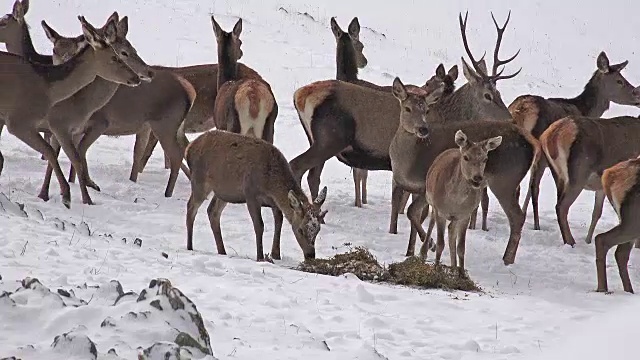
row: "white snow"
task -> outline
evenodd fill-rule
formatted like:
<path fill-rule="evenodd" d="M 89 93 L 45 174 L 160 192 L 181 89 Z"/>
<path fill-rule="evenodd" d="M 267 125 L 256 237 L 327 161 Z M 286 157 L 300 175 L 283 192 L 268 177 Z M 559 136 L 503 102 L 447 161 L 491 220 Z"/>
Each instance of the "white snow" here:
<path fill-rule="evenodd" d="M 77 184 L 72 184 L 72 209 L 65 209 L 57 195 L 45 204 L 37 196 L 46 164 L 39 155 L 5 131 L 0 144 L 6 161 L 0 187 L 0 223 L 0 291 L 16 292 L 25 277 L 38 278 L 46 288 L 71 290 L 88 305 L 66 308 L 45 290 L 18 301 L 21 311 L 0 312 L 0 357 L 17 356 L 24 360 L 73 356 L 52 351 L 54 337 L 72 331 L 77 340 L 66 348 L 83 348 L 82 333 L 95 342 L 100 359 L 116 359 L 106 351 L 119 345 L 118 356 L 134 359 L 136 348 L 152 346 L 144 329 L 134 327 L 102 337 L 99 324 L 113 311 L 105 287 L 116 278 L 126 290 L 141 291 L 154 278 L 167 278 L 196 304 L 203 317 L 217 359 L 490 359 L 596 359 L 620 357 L 633 351 L 640 315 L 637 296 L 623 293 L 612 253 L 607 260 L 611 295 L 596 294 L 594 250 L 582 240 L 591 217 L 593 194 L 585 191 L 571 209 L 570 223 L 579 245 L 572 249 L 562 245 L 555 216 L 555 185 L 547 171 L 541 191 L 541 231 L 533 231 L 530 211 L 515 264 L 506 268 L 501 261 L 508 234 L 508 222 L 494 197 L 490 205 L 489 232 L 469 231 L 466 254 L 469 273 L 487 291 L 485 295 L 418 290 L 364 283 L 350 276 L 333 278 L 290 270 L 303 256 L 286 224 L 283 231 L 281 263 L 255 263 L 255 240 L 246 207 L 230 204 L 224 212 L 222 225 L 229 256 L 217 256 L 204 208 L 197 217 L 193 252 L 186 251 L 184 221 L 189 188 L 188 180 L 180 174 L 173 198 L 163 198 L 167 175 L 158 149 L 135 184 L 128 181 L 134 137 L 102 138 L 89 150 L 89 167 L 102 192 L 92 194 L 96 206 L 82 206 Z M 464 55 L 456 16 L 469 9 L 469 41 L 476 54 L 492 50 L 496 34 L 488 11 L 493 10 L 499 23 L 513 10 L 501 53 L 505 58 L 521 47 L 522 51 L 507 71 L 524 67 L 519 77 L 498 83 L 506 104 L 522 93 L 556 96 L 577 96 L 595 68 L 595 56 L 604 49 L 613 63 L 631 61 L 623 73 L 632 84 L 640 85 L 640 60 L 634 50 L 640 40 L 636 27 L 639 5 L 623 0 L 606 2 L 568 0 L 562 1 L 408 1 L 354 0 L 350 1 L 238 0 L 229 1 L 163 0 L 53 0 L 32 2 L 27 16 L 38 51 L 50 54 L 50 46 L 38 24 L 43 18 L 63 35 L 79 34 L 78 14 L 99 25 L 115 10 L 130 17 L 129 38 L 146 62 L 170 66 L 215 62 L 215 42 L 209 19 L 210 12 L 228 30 L 239 15 L 244 19 L 242 61 L 260 72 L 272 84 L 280 109 L 274 141 L 290 160 L 309 146 L 291 102 L 293 90 L 312 81 L 335 77 L 335 43 L 328 24 L 333 15 L 343 27 L 356 15 L 364 28 L 361 36 L 370 65 L 359 74 L 364 79 L 388 85 L 397 74 L 407 83 L 423 83 L 442 61 L 448 69 Z M 328 186 L 327 218 L 317 241 L 317 255 L 323 257 L 347 250 L 343 243 L 366 246 L 384 263 L 403 259 L 408 237 L 408 221 L 402 215 L 398 235 L 388 235 L 391 177 L 389 172 L 371 172 L 369 179 L 370 204 L 361 209 L 353 207 L 353 185 L 349 168 L 335 160 L 328 161 L 321 180 Z M 618 220 L 607 203 L 596 233 L 612 228 Z M 638 250 L 634 250 L 630 263 L 631 281 L 640 289 Z M 604 116 L 637 115 L 639 110 L 614 105 Z M 271 211 L 264 209 L 266 249 L 273 229 Z M 5 0 L 3 11 L 10 12 L 12 2 Z M 132 244 L 137 237 L 142 240 L 142 247 Z M 59 193 L 54 180 L 51 195 Z M 64 169 L 69 161 L 61 155 Z"/>

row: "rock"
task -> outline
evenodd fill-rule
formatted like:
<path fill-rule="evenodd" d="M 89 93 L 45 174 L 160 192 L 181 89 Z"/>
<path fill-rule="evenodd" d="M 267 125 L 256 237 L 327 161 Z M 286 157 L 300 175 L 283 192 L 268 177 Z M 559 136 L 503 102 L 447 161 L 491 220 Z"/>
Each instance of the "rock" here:
<path fill-rule="evenodd" d="M 94 342 L 87 336 L 83 334 L 79 334 L 72 332 L 71 332 L 56 336 L 51 346 L 54 352 L 58 354 L 65 355 L 71 358 L 78 358 L 96 360 L 97 358 L 97 348 Z"/>
<path fill-rule="evenodd" d="M 0 212 L 4 212 L 11 215 L 27 218 L 28 216 L 24 209 L 24 205 L 19 204 L 12 201 L 3 193 L 0 193 Z"/>
<path fill-rule="evenodd" d="M 191 351 L 174 343 L 166 342 L 157 342 L 148 348 L 144 350 L 140 348 L 138 354 L 138 360 L 152 360 L 156 359 L 175 360 L 191 360 L 193 355 Z"/>

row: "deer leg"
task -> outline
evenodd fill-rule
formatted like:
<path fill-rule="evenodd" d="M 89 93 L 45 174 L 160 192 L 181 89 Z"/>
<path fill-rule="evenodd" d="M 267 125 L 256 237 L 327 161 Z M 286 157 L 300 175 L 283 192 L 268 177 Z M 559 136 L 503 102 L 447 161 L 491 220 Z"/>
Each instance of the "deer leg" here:
<path fill-rule="evenodd" d="M 436 224 L 437 237 L 436 252 L 435 265 L 439 265 L 441 261 L 441 256 L 444 249 L 444 239 L 446 223 L 446 219 L 442 217 L 435 210 L 434 212 Z"/>
<path fill-rule="evenodd" d="M 616 245 L 620 249 L 621 244 L 626 244 L 629 249 L 623 248 L 619 254 L 616 249 L 616 260 L 618 263 L 619 271 L 623 282 L 624 290 L 628 292 L 632 292 L 631 285 L 628 276 L 628 271 L 626 268 L 626 264 L 629 255 L 624 253 L 630 251 L 633 243 L 638 237 L 637 226 L 633 227 L 621 223 L 608 231 L 597 235 L 595 238 L 596 258 L 596 264 L 598 284 L 596 292 L 608 292 L 608 288 L 606 272 L 606 257 L 609 250 Z M 625 268 L 624 273 L 622 273 L 620 267 L 624 262 Z M 626 284 L 623 276 L 626 276 Z"/>
<path fill-rule="evenodd" d="M 271 255 L 272 259 L 277 260 L 281 260 L 280 246 L 281 234 L 283 222 L 283 213 L 277 207 L 273 207 L 272 209 L 274 220 L 274 235 L 273 239 Z"/>
<path fill-rule="evenodd" d="M 144 126 L 141 130 L 136 133 L 135 144 L 134 146 L 132 166 L 130 174 L 130 181 L 137 182 L 137 178 L 140 171 L 143 156 L 150 138 L 151 130 L 148 126 Z"/>
<path fill-rule="evenodd" d="M 138 169 L 139 173 L 142 173 L 148 161 L 152 155 L 153 152 L 156 145 L 157 145 L 158 141 L 157 137 L 152 132 L 149 133 L 149 138 L 145 148 L 144 153 L 140 162 L 140 165 Z"/>
<path fill-rule="evenodd" d="M 489 200 L 488 191 L 486 187 L 483 192 L 482 199 L 481 198 L 482 219 L 482 230 L 485 231 L 489 231 L 487 224 L 487 220 L 489 203 Z M 518 195 L 516 195 L 516 200 L 518 197 Z"/>
<path fill-rule="evenodd" d="M 436 223 L 435 210 L 434 210 L 431 217 L 430 218 L 429 224 L 427 232 L 427 237 L 429 240 L 428 242 L 424 242 L 421 246 L 420 253 L 421 258 L 424 260 L 428 259 L 427 258 L 428 251 L 430 248 L 433 252 L 435 249 L 435 242 L 432 240 L 431 235 L 432 232 L 435 224 Z"/>
<path fill-rule="evenodd" d="M 69 172 L 68 181 L 71 183 L 75 182 L 76 178 L 76 172 L 74 167 L 71 163 L 69 167 Z M 79 144 L 82 138 L 83 134 L 81 133 L 77 133 L 73 135 L 73 139 L 75 148 L 77 149 L 79 148 Z M 52 137 L 52 140 L 49 142 L 53 145 L 54 139 L 56 142 L 55 137 Z M 87 185 L 91 188 L 92 186 Z M 93 184 L 94 185 L 97 187 L 97 185 Z M 99 191 L 99 187 L 98 190 L 96 191 Z"/>
<path fill-rule="evenodd" d="M 324 168 L 325 162 L 324 162 L 310 169 L 309 170 L 307 178 L 307 182 L 309 187 L 311 196 L 314 198 L 318 195 L 321 182 L 321 174 Z"/>
<path fill-rule="evenodd" d="M 82 137 L 77 148 L 82 161 L 83 172 L 86 177 L 85 181 L 88 187 L 92 188 L 97 191 L 101 191 L 96 183 L 90 178 L 88 164 L 86 158 L 86 154 L 89 148 L 106 130 L 108 126 L 107 120 L 101 118 L 95 122 L 94 117 L 91 118 L 92 125 L 85 129 L 84 135 Z"/>
<path fill-rule="evenodd" d="M 415 249 L 416 235 L 416 231 L 420 237 L 423 242 L 430 242 L 426 238 L 427 234 L 422 227 L 424 208 L 426 205 L 426 198 L 423 196 L 416 197 L 407 210 L 407 216 L 411 224 L 412 229 L 415 229 L 415 233 L 414 231 L 411 232 L 409 241 L 407 251 L 405 256 L 414 256 Z"/>
<path fill-rule="evenodd" d="M 355 199 L 354 206 L 360 208 L 362 207 L 362 202 L 361 185 L 362 179 L 361 174 L 359 169 L 352 167 L 352 171 L 355 189 Z"/>
<path fill-rule="evenodd" d="M 469 218 L 464 219 L 456 221 L 455 229 L 456 229 L 457 246 L 458 264 L 459 275 L 464 277 L 465 269 L 465 260 L 466 238 L 466 231 L 468 226 Z"/>
<path fill-rule="evenodd" d="M 534 218 L 534 230 L 541 230 L 539 216 L 539 194 L 540 184 L 545 171 L 547 166 L 546 160 L 543 155 L 540 159 L 538 164 L 536 165 L 532 174 L 532 178 L 529 191 L 531 192 Z M 527 209 L 523 209 L 526 214 Z M 526 205 L 526 199 L 525 202 Z"/>
<path fill-rule="evenodd" d="M 587 236 L 584 241 L 588 244 L 591 244 L 594 232 L 597 224 L 602 214 L 604 204 L 605 196 L 604 190 L 597 190 L 595 192 L 594 209 L 593 207 L 592 217 L 590 225 Z"/>
<path fill-rule="evenodd" d="M 477 216 L 478 208 L 477 208 L 473 210 L 470 217 L 469 227 L 468 228 L 472 230 L 475 230 L 476 228 L 477 220 Z"/>
<path fill-rule="evenodd" d="M 572 235 L 568 221 L 568 214 L 570 206 L 573 204 L 583 189 L 583 186 L 575 184 L 570 184 L 561 192 L 559 191 L 556 209 L 557 218 L 564 243 L 571 246 L 575 246 L 575 241 Z"/>
<path fill-rule="evenodd" d="M 457 250 L 456 245 L 457 237 L 456 230 L 455 221 L 450 221 L 447 229 L 448 237 L 448 241 L 450 256 L 450 265 L 453 270 L 457 267 Z"/>
<path fill-rule="evenodd" d="M 634 246 L 634 242 L 629 242 L 622 244 L 618 245 L 615 252 L 615 257 L 618 268 L 619 273 L 623 286 L 624 292 L 634 293 L 632 285 L 630 279 L 628 269 L 628 264 L 631 252 Z"/>
<path fill-rule="evenodd" d="M 253 223 L 256 240 L 257 261 L 264 261 L 263 240 L 264 225 L 263 220 L 261 214 L 261 204 L 255 199 L 247 195 L 247 206 L 251 218 Z"/>
<path fill-rule="evenodd" d="M 320 180 L 320 175 L 325 162 L 332 157 L 344 150 L 348 145 L 348 140 L 342 136 L 338 128 L 326 130 L 333 135 L 323 136 L 325 132 L 320 132 L 313 143 L 310 148 L 290 161 L 290 166 L 296 180 L 300 183 L 304 173 L 311 169 L 307 179 L 312 197 L 315 198 L 319 192 Z M 313 168 L 320 167 L 317 169 Z"/>
<path fill-rule="evenodd" d="M 165 197 L 171 197 L 173 193 L 179 172 L 180 171 L 184 152 L 177 140 L 176 134 L 177 132 L 177 126 L 173 129 L 165 129 L 155 125 L 152 129 L 155 135 L 158 139 L 164 151 L 171 158 L 171 168 L 170 175 L 165 192 Z M 185 172 L 185 176 L 190 177 L 189 173 Z"/>
<path fill-rule="evenodd" d="M 73 141 L 72 136 L 68 130 L 52 127 L 51 129 L 55 138 L 62 148 L 73 166 L 80 175 L 78 180 L 82 196 L 83 204 L 92 205 L 94 204 L 88 192 L 85 180 L 86 178 L 82 165 L 82 161 Z"/>
<path fill-rule="evenodd" d="M 524 213 L 521 208 L 516 193 L 516 189 L 519 182 L 516 178 L 508 179 L 497 179 L 492 177 L 489 181 L 489 186 L 499 202 L 508 219 L 510 227 L 510 233 L 508 243 L 503 256 L 503 261 L 506 266 L 514 263 L 516 254 L 519 244 L 525 219 Z"/>
<path fill-rule="evenodd" d="M 219 255 L 226 255 L 226 251 L 224 245 L 222 237 L 221 226 L 220 227 L 222 213 L 227 204 L 227 203 L 221 200 L 214 195 L 207 209 L 207 213 L 209 218 L 210 225 L 213 233 L 217 249 Z"/>
<path fill-rule="evenodd" d="M 68 183 L 57 160 L 55 152 L 51 146 L 41 136 L 37 130 L 26 128 L 24 129 L 19 127 L 15 128 L 8 124 L 8 130 L 15 136 L 36 151 L 40 152 L 52 166 L 58 180 L 62 197 L 62 201 L 65 207 L 70 208 L 70 188 Z"/>
<path fill-rule="evenodd" d="M 47 202 L 50 199 L 49 194 L 50 184 L 53 173 L 53 166 L 47 161 L 47 166 L 44 179 L 43 178 L 43 183 L 38 197 Z M 49 141 L 50 145 L 54 151 L 55 158 L 58 158 L 61 147 L 54 135 Z"/>
<path fill-rule="evenodd" d="M 398 214 L 403 214 L 405 213 L 405 209 L 408 202 L 409 198 L 411 194 L 408 192 L 403 192 L 402 197 L 399 206 Z"/>
<path fill-rule="evenodd" d="M 393 179 L 392 184 L 392 197 L 391 212 L 389 232 L 391 234 L 397 234 L 398 220 L 399 212 L 399 208 L 401 200 L 404 193 L 404 191 Z M 415 202 L 415 196 L 413 200 Z"/>
<path fill-rule="evenodd" d="M 44 132 L 43 135 L 44 140 L 48 143 L 51 144 L 51 133 L 47 132 Z M 41 160 L 46 160 L 45 156 L 43 155 L 41 155 Z"/>
<path fill-rule="evenodd" d="M 198 187 L 194 185 L 194 182 L 192 182 L 191 187 L 192 191 L 189 199 L 187 205 L 186 219 L 187 237 L 187 250 L 193 250 L 193 227 L 196 216 L 199 208 L 206 198 L 206 194 Z M 212 200 L 212 204 L 215 198 L 215 196 Z M 213 227 L 213 223 L 211 226 Z"/>
<path fill-rule="evenodd" d="M 364 169 L 360 169 L 357 171 L 361 172 L 362 190 L 361 189 L 362 197 L 362 204 L 368 204 L 367 187 L 368 174 L 368 170 Z"/>

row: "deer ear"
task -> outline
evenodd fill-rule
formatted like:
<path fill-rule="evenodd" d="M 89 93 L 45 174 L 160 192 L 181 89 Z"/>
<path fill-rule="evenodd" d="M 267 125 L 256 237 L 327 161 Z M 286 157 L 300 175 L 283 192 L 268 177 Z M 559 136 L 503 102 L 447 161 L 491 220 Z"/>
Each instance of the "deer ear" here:
<path fill-rule="evenodd" d="M 425 97 L 425 101 L 427 105 L 432 105 L 439 101 L 444 91 L 444 84 L 440 84 L 440 86 L 427 95 Z"/>
<path fill-rule="evenodd" d="M 105 23 L 105 26 L 111 22 L 117 23 L 119 20 L 119 14 L 115 10 L 110 16 Z"/>
<path fill-rule="evenodd" d="M 106 41 L 108 44 L 112 44 L 116 42 L 118 36 L 117 25 L 115 21 L 111 21 L 106 24 L 104 31 L 104 37 Z"/>
<path fill-rule="evenodd" d="M 445 76 L 446 76 L 445 69 L 442 63 L 438 65 L 438 66 L 435 73 L 437 78 L 440 80 L 444 80 Z"/>
<path fill-rule="evenodd" d="M 213 16 L 211 16 L 211 20 L 214 32 L 214 34 L 217 39 L 221 38 L 224 33 L 224 32 Z"/>
<path fill-rule="evenodd" d="M 128 18 L 129 17 L 125 16 L 117 23 L 117 32 L 118 36 L 125 39 L 128 33 Z"/>
<path fill-rule="evenodd" d="M 315 200 L 314 198 L 313 204 L 318 208 L 320 208 L 324 203 L 326 199 L 327 191 L 327 187 L 325 186 L 320 192 L 316 198 Z"/>
<path fill-rule="evenodd" d="M 628 64 L 628 60 L 618 64 L 610 65 L 610 71 L 615 72 L 621 72 Z"/>
<path fill-rule="evenodd" d="M 239 37 L 242 31 L 242 18 L 239 18 L 234 27 L 232 31 L 232 34 L 237 38 Z"/>
<path fill-rule="evenodd" d="M 301 204 L 299 200 L 296 196 L 292 190 L 291 189 L 288 193 L 288 197 L 290 204 L 294 211 L 301 211 Z"/>
<path fill-rule="evenodd" d="M 406 100 L 408 96 L 405 87 L 401 81 L 398 77 L 396 77 L 393 82 L 392 88 L 392 92 L 394 96 L 395 97 L 399 100 L 402 101 Z"/>
<path fill-rule="evenodd" d="M 502 140 L 502 136 L 496 136 L 498 137 L 491 138 L 485 141 L 484 147 L 487 151 L 491 151 L 495 149 L 501 144 Z"/>
<path fill-rule="evenodd" d="M 597 67 L 601 72 L 605 73 L 609 71 L 609 60 L 605 52 L 603 51 L 602 51 L 597 58 Z"/>
<path fill-rule="evenodd" d="M 94 48 L 102 48 L 104 39 L 101 35 L 98 34 L 96 30 L 91 24 L 87 22 L 84 16 L 77 16 L 82 25 L 83 34 L 88 44 Z"/>
<path fill-rule="evenodd" d="M 19 0 L 17 0 L 14 2 L 12 14 L 14 18 L 20 22 L 24 21 L 24 16 L 26 13 L 28 9 L 28 1 L 26 2 L 26 6 L 25 8 L 25 3 Z"/>
<path fill-rule="evenodd" d="M 454 82 L 457 80 L 459 74 L 458 73 L 458 69 L 457 65 L 453 65 L 450 69 L 447 74 L 451 77 Z"/>
<path fill-rule="evenodd" d="M 41 20 L 41 25 L 43 28 L 47 38 L 53 43 L 55 44 L 56 41 L 62 37 L 53 29 L 47 24 L 45 20 Z"/>
<path fill-rule="evenodd" d="M 462 57 L 463 69 L 463 73 L 465 77 L 469 83 L 476 83 L 480 81 L 481 79 L 479 75 L 468 65 L 466 61 Z"/>
<path fill-rule="evenodd" d="M 348 31 L 350 35 L 351 36 L 357 39 L 359 38 L 359 34 L 361 29 L 359 22 L 358 17 L 354 17 L 348 27 Z"/>
<path fill-rule="evenodd" d="M 468 144 L 468 139 L 466 135 L 462 130 L 458 130 L 455 135 L 455 143 L 461 148 L 463 148 L 467 146 Z"/>
<path fill-rule="evenodd" d="M 338 24 L 335 18 L 336 17 L 332 17 L 330 21 L 331 29 L 335 37 L 338 38 L 342 35 L 343 31 L 342 30 Z"/>

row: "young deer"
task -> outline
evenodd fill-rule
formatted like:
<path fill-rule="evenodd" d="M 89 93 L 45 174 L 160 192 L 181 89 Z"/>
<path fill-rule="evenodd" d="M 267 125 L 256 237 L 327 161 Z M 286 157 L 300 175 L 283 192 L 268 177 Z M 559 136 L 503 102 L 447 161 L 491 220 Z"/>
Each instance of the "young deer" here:
<path fill-rule="evenodd" d="M 578 116 L 601 117 L 608 108 L 611 102 L 623 105 L 640 106 L 640 92 L 634 91 L 633 87 L 620 72 L 627 66 L 628 60 L 618 64 L 611 64 L 605 52 L 601 52 L 596 61 L 597 68 L 585 86 L 583 92 L 575 98 L 545 98 L 533 95 L 523 95 L 516 98 L 509 106 L 514 123 L 526 129 L 535 137 L 539 139 L 541 135 L 551 124 L 560 119 L 571 115 Z M 523 209 L 526 213 L 529 201 L 531 198 L 534 214 L 534 230 L 540 230 L 538 208 L 539 186 L 547 165 L 546 159 L 542 158 L 539 164 L 534 166 L 529 187 Z"/>
<path fill-rule="evenodd" d="M 285 157 L 276 147 L 264 140 L 220 130 L 212 130 L 201 135 L 188 145 L 186 152 L 187 163 L 192 172 L 191 181 L 191 193 L 187 206 L 186 226 L 187 230 L 187 250 L 193 250 L 193 225 L 197 211 L 208 195 L 213 192 L 213 197 L 207 211 L 219 255 L 226 255 L 220 226 L 221 210 L 220 203 L 246 203 L 253 223 L 256 239 L 257 261 L 264 261 L 263 243 L 262 239 L 264 228 L 260 207 L 271 207 L 274 212 L 275 227 L 271 255 L 273 259 L 281 260 L 280 247 L 280 238 L 284 216 L 291 225 L 295 237 L 306 259 L 315 259 L 315 243 L 317 235 L 321 228 L 320 221 L 327 211 L 320 211 L 326 197 L 326 186 L 312 203 L 310 202 L 293 175 Z"/>
<path fill-rule="evenodd" d="M 595 238 L 597 279 L 598 283 L 597 292 L 608 292 L 606 269 L 606 260 L 607 252 L 616 245 L 615 257 L 622 283 L 625 292 L 634 293 L 628 271 L 628 263 L 633 244 L 640 245 L 640 222 L 638 222 L 640 206 L 640 157 L 623 161 L 603 171 L 602 186 L 607 197 L 614 208 L 619 218 L 619 224 L 609 231 L 599 234 Z"/>
<path fill-rule="evenodd" d="M 426 176 L 426 199 L 433 208 L 433 212 L 437 227 L 436 263 L 439 263 L 444 246 L 444 235 L 446 222 L 450 221 L 448 229 L 449 237 L 449 247 L 452 267 L 459 265 L 460 274 L 464 274 L 464 262 L 466 233 L 471 215 L 479 206 L 484 190 L 487 186 L 487 180 L 485 176 L 485 169 L 488 159 L 488 153 L 498 147 L 502 141 L 502 136 L 494 137 L 477 142 L 469 141 L 466 135 L 462 130 L 457 130 L 454 140 L 459 149 L 449 149 L 436 156 Z M 426 247 L 428 242 L 424 241 L 420 254 L 426 259 Z M 456 264 L 456 252 L 459 260 Z"/>
<path fill-rule="evenodd" d="M 571 206 L 575 201 L 584 188 L 595 192 L 595 200 L 591 223 L 585 241 L 590 244 L 596 225 L 601 215 L 605 196 L 602 186 L 601 177 L 605 169 L 609 168 L 619 162 L 638 156 L 640 152 L 640 121 L 637 117 L 624 116 L 606 119 L 575 116 L 570 116 L 554 122 L 541 136 L 540 141 L 544 152 L 553 174 L 557 189 L 557 199 L 556 210 L 557 218 L 564 244 L 575 246 L 575 241 L 568 224 L 568 213 Z"/>
<path fill-rule="evenodd" d="M 485 174 L 488 185 L 497 198 L 508 218 L 510 227 L 509 241 L 503 257 L 505 265 L 514 263 L 524 221 L 524 215 L 518 203 L 517 192 L 520 183 L 540 153 L 538 141 L 521 128 L 509 122 L 493 120 L 456 122 L 449 124 L 429 124 L 430 115 L 444 99 L 429 108 L 425 106 L 424 95 L 405 88 L 399 80 L 394 82 L 393 94 L 397 99 L 402 109 L 397 130 L 389 150 L 392 163 L 394 182 L 403 189 L 414 194 L 414 201 L 406 211 L 411 223 L 423 242 L 427 241 L 427 235 L 421 227 L 424 217 L 424 210 L 427 206 L 425 181 L 428 171 L 436 157 L 445 150 L 456 147 L 454 140 L 455 134 L 459 129 L 469 136 L 471 141 L 479 142 L 485 139 L 502 136 L 502 145 L 490 153 L 486 166 Z M 410 237 L 407 256 L 412 256 L 414 252 L 415 238 Z"/>
<path fill-rule="evenodd" d="M 142 72 L 147 71 L 154 73 L 154 79 L 135 88 L 121 87 L 114 88 L 114 84 L 97 79 L 91 86 L 67 101 L 56 114 L 61 117 L 73 117 L 75 122 L 84 124 L 76 130 L 81 137 L 78 147 L 87 186 L 99 191 L 100 189 L 90 177 L 86 160 L 86 154 L 90 146 L 103 134 L 111 136 L 133 135 L 153 131 L 160 140 L 162 146 L 171 156 L 171 172 L 165 191 L 166 198 L 172 196 L 180 167 L 188 177 L 190 172 L 182 163 L 185 145 L 179 142 L 178 138 L 183 138 L 183 120 L 190 109 L 196 96 L 192 85 L 182 77 L 167 71 L 150 70 L 146 67 L 134 66 L 139 58 L 126 39 L 128 32 L 128 19 L 125 15 L 118 23 L 116 30 L 117 40 L 114 45 L 127 63 Z M 81 48 L 81 43 L 61 36 L 47 25 L 43 23 L 47 36 L 54 46 L 54 62 L 63 62 Z M 51 174 L 49 169 L 41 189 L 40 197 L 47 200 Z M 145 143 L 136 142 L 134 154 L 141 156 Z M 130 179 L 136 182 L 139 171 L 131 171 Z M 136 170 L 141 158 L 134 158 L 133 166 Z M 110 92 L 114 92 L 110 98 L 106 97 Z"/>
<path fill-rule="evenodd" d="M 46 115 L 53 105 L 69 97 L 92 82 L 98 76 L 114 82 L 135 86 L 141 83 L 140 77 L 127 66 L 114 51 L 111 45 L 114 40 L 112 36 L 99 34 L 83 17 L 79 17 L 85 38 L 89 45 L 64 64 L 55 66 L 31 63 L 18 56 L 4 52 L 0 53 L 0 82 L 3 86 L 0 96 L 0 118 L 12 134 L 43 155 L 53 167 L 59 181 L 64 205 L 70 208 L 70 189 L 56 158 L 55 152 L 39 133 L 40 129 L 48 129 Z"/>

